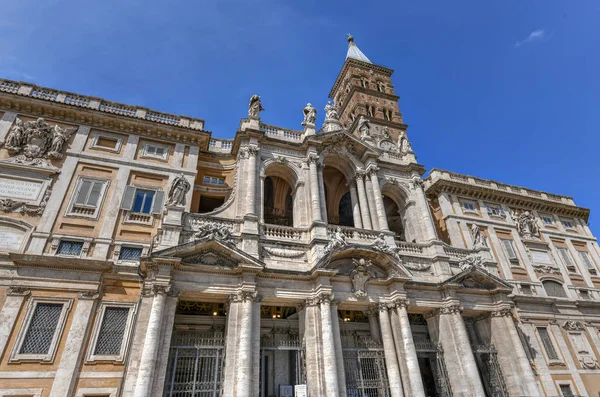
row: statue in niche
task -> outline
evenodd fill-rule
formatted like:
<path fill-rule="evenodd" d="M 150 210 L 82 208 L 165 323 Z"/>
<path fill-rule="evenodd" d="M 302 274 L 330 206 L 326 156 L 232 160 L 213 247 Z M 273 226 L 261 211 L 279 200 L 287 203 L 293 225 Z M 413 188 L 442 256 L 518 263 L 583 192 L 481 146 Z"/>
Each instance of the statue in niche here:
<path fill-rule="evenodd" d="M 399 134 L 398 141 L 398 148 L 401 154 L 405 154 L 408 153 L 410 147 L 407 139 L 406 132 L 402 130 L 401 130 Z"/>
<path fill-rule="evenodd" d="M 384 139 L 390 139 L 390 137 L 389 130 L 387 126 L 384 126 L 382 129 L 382 134 Z"/>
<path fill-rule="evenodd" d="M 367 282 L 372 278 L 371 274 L 367 270 L 368 267 L 371 266 L 371 261 L 360 258 L 359 260 L 353 259 L 354 268 L 350 275 L 352 280 L 352 291 L 357 298 L 364 298 L 367 296 L 366 287 Z"/>
<path fill-rule="evenodd" d="M 186 179 L 183 174 L 180 174 L 172 183 L 168 193 L 167 205 L 172 206 L 181 206 L 185 205 L 186 196 L 191 187 L 190 183 Z"/>
<path fill-rule="evenodd" d="M 528 211 L 524 211 L 515 216 L 515 218 L 517 229 L 519 233 L 523 238 L 528 239 L 537 239 L 539 233 L 539 229 L 535 217 Z"/>
<path fill-rule="evenodd" d="M 76 128 L 71 128 L 65 129 L 57 125 L 51 126 L 45 122 L 44 118 L 39 118 L 35 121 L 24 122 L 17 118 L 4 143 L 5 148 L 12 154 L 23 152 L 26 159 L 47 158 L 59 159 L 63 157 L 62 153 L 65 143 L 76 130 Z"/>
<path fill-rule="evenodd" d="M 360 133 L 360 137 L 361 139 L 365 139 L 370 138 L 370 124 L 368 120 L 364 116 L 360 116 L 358 124 L 358 129 Z"/>
<path fill-rule="evenodd" d="M 477 224 L 473 224 L 470 231 L 471 233 L 471 237 L 473 242 L 474 248 L 484 247 L 488 247 L 486 236 L 483 235 L 480 228 Z"/>
<path fill-rule="evenodd" d="M 347 245 L 346 238 L 346 237 L 343 233 L 341 228 L 337 227 L 331 238 L 324 251 L 326 255 L 327 254 L 335 250 L 343 247 Z"/>
<path fill-rule="evenodd" d="M 335 106 L 329 101 L 328 100 L 326 107 L 325 105 L 326 118 L 325 116 L 326 121 L 336 120 L 340 119 L 339 118 L 338 112 Z"/>
<path fill-rule="evenodd" d="M 303 110 L 304 118 L 304 119 L 302 123 L 303 126 L 310 125 L 314 125 L 317 115 L 317 109 L 313 107 L 309 102 Z"/>
<path fill-rule="evenodd" d="M 266 110 L 262 107 L 260 96 L 259 96 L 255 94 L 250 99 L 248 111 L 248 114 L 250 118 L 259 119 L 260 117 L 260 111 Z"/>

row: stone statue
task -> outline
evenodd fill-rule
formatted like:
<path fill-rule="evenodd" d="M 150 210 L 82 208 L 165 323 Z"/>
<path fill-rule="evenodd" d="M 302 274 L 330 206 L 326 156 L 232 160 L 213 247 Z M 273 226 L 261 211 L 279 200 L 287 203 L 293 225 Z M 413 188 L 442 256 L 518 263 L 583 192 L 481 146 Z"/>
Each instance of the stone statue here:
<path fill-rule="evenodd" d="M 535 218 L 529 211 L 525 211 L 520 213 L 515 217 L 516 225 L 518 231 L 521 236 L 526 239 L 536 239 L 539 235 L 539 229 Z"/>
<path fill-rule="evenodd" d="M 4 143 L 5 148 L 12 154 L 23 152 L 26 159 L 49 158 L 59 159 L 63 157 L 62 153 L 65 143 L 76 130 L 76 128 L 71 128 L 65 129 L 57 125 L 51 126 L 45 122 L 44 118 L 39 118 L 35 121 L 24 122 L 17 118 Z"/>
<path fill-rule="evenodd" d="M 337 227 L 325 249 L 325 254 L 327 254 L 335 250 L 343 247 L 347 245 L 346 238 L 346 237 L 343 233 L 340 227 Z"/>
<path fill-rule="evenodd" d="M 475 248 L 484 247 L 488 247 L 486 238 L 481 231 L 480 227 L 476 224 L 472 224 L 470 232 L 471 232 L 471 237 Z"/>
<path fill-rule="evenodd" d="M 377 81 L 377 85 L 380 92 L 385 92 L 385 83 L 381 81 Z"/>
<path fill-rule="evenodd" d="M 361 139 L 370 138 L 370 124 L 368 120 L 364 116 L 360 116 L 358 124 L 358 129 L 360 133 L 360 137 Z"/>
<path fill-rule="evenodd" d="M 372 277 L 367 270 L 368 266 L 370 266 L 371 262 L 364 259 L 353 259 L 354 268 L 350 275 L 352 280 L 352 291 L 357 298 L 364 298 L 367 296 L 366 287 L 365 289 L 367 283 Z"/>
<path fill-rule="evenodd" d="M 181 206 L 185 205 L 186 195 L 191 188 L 190 184 L 182 173 L 172 182 L 170 189 L 168 193 L 167 201 L 167 205 L 174 206 Z"/>
<path fill-rule="evenodd" d="M 249 117 L 252 118 L 259 119 L 260 117 L 260 111 L 266 110 L 262 107 L 260 96 L 259 96 L 255 94 L 250 99 L 249 105 L 248 112 Z"/>
<path fill-rule="evenodd" d="M 405 154 L 408 153 L 409 149 L 409 144 L 406 136 L 406 132 L 402 130 L 401 130 L 399 134 L 398 141 L 398 148 L 401 154 Z"/>
<path fill-rule="evenodd" d="M 336 107 L 329 101 L 328 101 L 326 107 L 325 105 L 326 118 L 325 116 L 326 121 L 337 120 L 339 120 L 339 116 Z"/>
<path fill-rule="evenodd" d="M 382 129 L 382 134 L 384 139 L 390 139 L 390 137 L 389 130 L 387 126 L 384 126 Z"/>
<path fill-rule="evenodd" d="M 304 119 L 302 123 L 303 126 L 310 125 L 314 125 L 317 115 L 317 109 L 313 107 L 309 102 L 303 110 L 304 118 Z"/>

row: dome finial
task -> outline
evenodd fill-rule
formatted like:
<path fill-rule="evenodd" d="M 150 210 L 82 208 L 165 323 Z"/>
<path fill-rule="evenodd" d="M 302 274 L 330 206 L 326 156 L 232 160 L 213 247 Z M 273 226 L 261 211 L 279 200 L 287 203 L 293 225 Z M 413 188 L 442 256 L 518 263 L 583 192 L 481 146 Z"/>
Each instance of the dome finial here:
<path fill-rule="evenodd" d="M 354 42 L 354 38 L 352 34 L 348 33 L 347 36 L 347 40 L 349 43 L 353 43 Z"/>

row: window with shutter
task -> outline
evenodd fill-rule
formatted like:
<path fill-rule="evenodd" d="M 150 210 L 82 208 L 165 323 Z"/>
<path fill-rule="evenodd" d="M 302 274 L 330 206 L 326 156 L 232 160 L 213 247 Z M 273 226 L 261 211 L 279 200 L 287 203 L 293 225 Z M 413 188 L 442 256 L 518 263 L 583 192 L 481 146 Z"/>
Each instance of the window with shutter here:
<path fill-rule="evenodd" d="M 51 346 L 60 320 L 63 304 L 53 303 L 40 303 L 36 305 L 24 339 L 18 354 L 33 355 L 47 355 L 50 351 Z"/>
<path fill-rule="evenodd" d="M 509 239 L 500 239 L 503 250 L 509 261 L 516 263 L 518 263 L 518 259 L 513 243 L 513 241 Z"/>
<path fill-rule="evenodd" d="M 73 202 L 69 211 L 70 215 L 93 217 L 97 216 L 100 206 L 108 181 L 81 178 L 78 183 Z"/>
<path fill-rule="evenodd" d="M 577 271 L 574 263 L 569 253 L 567 248 L 559 247 L 558 246 L 557 250 L 564 264 L 569 271 L 573 272 Z"/>
<path fill-rule="evenodd" d="M 558 360 L 559 357 L 555 349 L 549 333 L 547 327 L 538 327 L 537 329 L 545 351 L 548 359 L 553 360 Z"/>
<path fill-rule="evenodd" d="M 121 353 L 124 337 L 129 315 L 129 308 L 121 307 L 105 307 L 104 314 L 101 326 L 98 334 L 94 351 L 94 355 L 108 355 L 113 356 L 122 354 Z"/>
<path fill-rule="evenodd" d="M 596 268 L 588 252 L 584 251 L 578 250 L 578 253 L 583 263 L 590 273 L 595 274 L 596 274 Z"/>

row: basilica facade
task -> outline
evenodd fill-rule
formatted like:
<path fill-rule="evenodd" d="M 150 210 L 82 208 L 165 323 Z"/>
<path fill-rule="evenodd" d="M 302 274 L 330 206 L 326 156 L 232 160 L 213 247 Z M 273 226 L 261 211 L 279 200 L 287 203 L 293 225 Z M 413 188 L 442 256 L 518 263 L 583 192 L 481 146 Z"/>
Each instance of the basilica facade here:
<path fill-rule="evenodd" d="M 391 78 L 392 70 L 371 62 L 349 37 L 347 57 L 332 87 L 323 125 L 316 126 L 317 108 L 309 104 L 299 113 L 298 130 L 263 123 L 263 97 L 253 95 L 232 141 L 213 137 L 201 120 L 9 80 L 0 80 L 0 396 L 41 397 L 187 397 L 467 397 L 598 396 L 600 392 L 600 249 L 587 224 L 589 210 L 576 205 L 572 198 L 437 169 L 426 171 L 413 152 Z"/>

